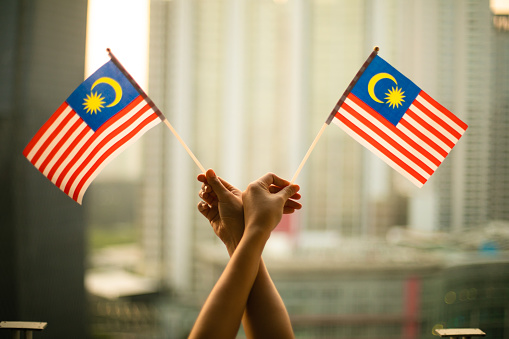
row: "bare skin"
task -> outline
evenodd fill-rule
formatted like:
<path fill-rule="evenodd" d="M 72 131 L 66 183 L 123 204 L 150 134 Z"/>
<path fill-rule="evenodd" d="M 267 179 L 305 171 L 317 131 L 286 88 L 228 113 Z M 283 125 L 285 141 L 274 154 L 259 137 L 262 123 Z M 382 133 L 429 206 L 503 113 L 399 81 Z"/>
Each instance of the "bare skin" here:
<path fill-rule="evenodd" d="M 281 219 L 283 213 L 292 213 L 302 205 L 296 201 L 300 196 L 297 192 L 299 188 L 295 185 L 289 186 L 289 182 L 270 173 L 250 184 L 244 193 L 222 179 L 218 178 L 212 170 L 208 170 L 206 175 L 200 174 L 197 179 L 203 183 L 199 195 L 204 201 L 198 204 L 199 211 L 208 219 L 216 234 L 225 244 L 230 255 L 231 260 L 206 301 L 191 333 L 190 338 L 235 338 L 242 320 L 247 338 L 294 338 L 293 332 L 288 314 L 279 294 L 270 277 L 261 257 L 264 246 L 270 235 Z"/>

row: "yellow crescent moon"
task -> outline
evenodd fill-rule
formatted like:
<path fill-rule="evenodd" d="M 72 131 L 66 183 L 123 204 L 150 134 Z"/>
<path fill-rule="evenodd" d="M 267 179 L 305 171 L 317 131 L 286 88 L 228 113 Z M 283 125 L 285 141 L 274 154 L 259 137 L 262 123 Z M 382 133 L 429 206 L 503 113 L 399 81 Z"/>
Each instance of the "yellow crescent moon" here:
<path fill-rule="evenodd" d="M 384 103 L 376 97 L 374 90 L 375 86 L 379 80 L 387 78 L 395 82 L 397 86 L 397 82 L 396 80 L 393 76 L 388 73 L 378 73 L 371 78 L 368 84 L 368 92 L 371 98 L 375 101 L 380 103 Z"/>
<path fill-rule="evenodd" d="M 91 91 L 97 85 L 101 83 L 105 83 L 111 86 L 115 92 L 115 98 L 113 102 L 106 106 L 107 107 L 111 107 L 117 104 L 121 100 L 122 96 L 122 89 L 119 83 L 113 79 L 108 77 L 101 77 L 95 81 L 91 87 Z"/>

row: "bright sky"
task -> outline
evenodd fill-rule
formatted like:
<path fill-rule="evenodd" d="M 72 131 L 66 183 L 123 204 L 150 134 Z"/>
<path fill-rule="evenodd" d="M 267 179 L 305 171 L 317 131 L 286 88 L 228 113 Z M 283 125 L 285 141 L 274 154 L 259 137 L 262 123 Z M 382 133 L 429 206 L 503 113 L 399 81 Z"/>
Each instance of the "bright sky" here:
<path fill-rule="evenodd" d="M 88 0 L 88 9 L 85 78 L 90 75 L 106 62 L 110 60 L 106 48 L 110 48 L 112 52 L 146 93 L 148 89 L 148 54 L 149 20 L 149 0 Z M 140 176 L 141 171 L 139 158 L 141 153 L 139 140 L 123 152 L 104 168 L 95 181 L 127 180 L 134 179 Z"/>
<path fill-rule="evenodd" d="M 509 14 L 509 0 L 490 0 L 490 6 L 495 14 Z"/>
<path fill-rule="evenodd" d="M 114 54 L 144 90 L 147 84 L 149 19 L 149 0 L 88 0 L 88 9 L 87 36 L 85 76 L 88 76 L 109 60 L 106 48 L 110 48 Z"/>

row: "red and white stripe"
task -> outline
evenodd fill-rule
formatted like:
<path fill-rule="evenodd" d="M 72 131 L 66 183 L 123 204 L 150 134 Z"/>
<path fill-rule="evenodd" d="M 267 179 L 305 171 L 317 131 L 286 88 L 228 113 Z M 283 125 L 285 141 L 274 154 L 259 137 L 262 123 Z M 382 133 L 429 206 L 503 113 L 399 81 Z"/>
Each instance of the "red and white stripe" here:
<path fill-rule="evenodd" d="M 76 201 L 81 204 L 84 193 L 93 180 L 108 163 L 151 128 L 158 124 L 161 120 L 148 103 L 140 95 L 122 110 L 107 121 L 95 133 L 65 101 L 36 134 L 23 151 L 24 156 L 42 173 L 58 187 Z"/>
<path fill-rule="evenodd" d="M 424 92 L 422 90 L 397 125 L 395 126 L 354 95 L 350 93 L 335 115 L 333 122 L 340 127 L 352 137 L 375 154 L 417 186 L 421 188 L 439 166 L 467 129 L 467 125 Z"/>

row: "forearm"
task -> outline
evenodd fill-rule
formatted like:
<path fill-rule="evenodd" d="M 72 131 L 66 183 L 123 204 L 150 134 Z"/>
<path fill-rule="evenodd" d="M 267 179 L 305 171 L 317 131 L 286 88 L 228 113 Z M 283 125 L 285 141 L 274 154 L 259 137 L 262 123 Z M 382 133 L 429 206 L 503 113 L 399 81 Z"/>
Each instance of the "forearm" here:
<path fill-rule="evenodd" d="M 288 313 L 284 304 L 268 272 L 263 260 L 261 258 L 257 275 L 248 298 L 242 322 L 247 338 L 293 338 L 293 331 Z M 228 252 L 231 258 L 240 240 L 241 239 L 231 239 L 231 241 L 225 243 Z"/>
<path fill-rule="evenodd" d="M 257 275 L 247 302 L 246 309 L 243 319 L 244 330 L 248 338 L 293 338 L 294 336 L 289 316 L 285 306 L 268 272 L 262 259 L 261 258 Z"/>
<path fill-rule="evenodd" d="M 262 252 L 268 237 L 267 233 L 256 231 L 251 232 L 246 231 L 231 259 L 206 301 L 190 334 L 190 338 L 234 338 L 237 334 L 250 292 L 258 272 Z"/>

